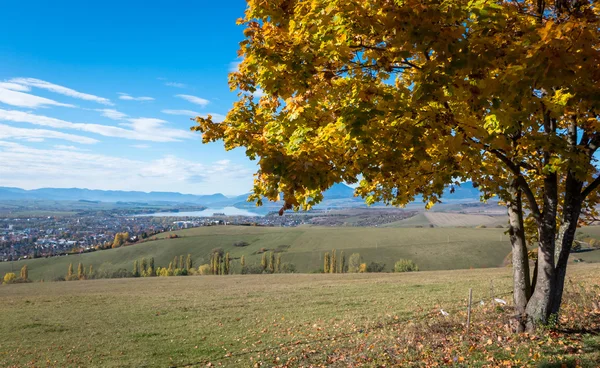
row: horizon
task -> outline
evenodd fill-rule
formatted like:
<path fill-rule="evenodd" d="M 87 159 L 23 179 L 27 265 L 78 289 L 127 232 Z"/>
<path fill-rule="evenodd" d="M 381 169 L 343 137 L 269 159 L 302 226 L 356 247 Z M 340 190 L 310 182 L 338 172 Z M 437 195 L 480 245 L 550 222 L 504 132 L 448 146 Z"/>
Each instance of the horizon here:
<path fill-rule="evenodd" d="M 244 16 L 246 1 L 236 0 L 210 4 L 187 1 L 175 10 L 165 0 L 142 8 L 112 0 L 101 5 L 71 1 L 54 4 L 37 1 L 3 3 L 0 18 L 0 32 L 14 35 L 0 40 L 0 159 L 6 163 L 0 172 L 0 186 L 17 187 L 29 190 L 41 187 L 61 188 L 72 187 L 89 187 L 100 190 L 179 192 L 199 195 L 217 192 L 232 196 L 251 191 L 256 164 L 247 158 L 243 149 L 226 151 L 221 143 L 201 144 L 201 134 L 188 130 L 195 123 L 189 118 L 211 114 L 217 120 L 223 120 L 236 98 L 236 93 L 228 90 L 227 75 L 236 68 L 238 44 L 244 39 L 242 27 L 236 26 L 236 19 Z M 21 14 L 28 14 L 28 26 L 24 27 L 18 22 Z M 95 13 L 95 21 L 90 24 L 81 15 Z M 36 12 L 27 12 L 34 5 Z"/>

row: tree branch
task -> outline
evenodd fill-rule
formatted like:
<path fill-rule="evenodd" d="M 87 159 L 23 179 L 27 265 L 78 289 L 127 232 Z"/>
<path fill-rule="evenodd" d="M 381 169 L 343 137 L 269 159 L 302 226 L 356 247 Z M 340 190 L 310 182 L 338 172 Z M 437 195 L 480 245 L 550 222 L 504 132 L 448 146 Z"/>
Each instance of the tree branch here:
<path fill-rule="evenodd" d="M 583 199 L 584 199 L 593 191 L 600 185 L 600 175 L 595 179 L 583 190 L 581 194 Z"/>
<path fill-rule="evenodd" d="M 492 149 L 488 151 L 493 154 L 505 164 L 509 169 L 516 177 L 517 183 L 527 198 L 532 212 L 533 217 L 537 220 L 541 220 L 541 213 L 538 205 L 534 195 L 531 189 L 522 175 L 518 166 L 507 157 L 498 150 L 496 149 Z"/>

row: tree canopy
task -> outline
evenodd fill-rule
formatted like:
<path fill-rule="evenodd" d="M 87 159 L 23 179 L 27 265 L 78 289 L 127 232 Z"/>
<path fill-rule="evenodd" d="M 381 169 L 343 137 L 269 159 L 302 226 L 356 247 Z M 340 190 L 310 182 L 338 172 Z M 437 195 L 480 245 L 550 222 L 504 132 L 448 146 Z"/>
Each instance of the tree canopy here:
<path fill-rule="evenodd" d="M 193 129 L 202 132 L 204 143 L 223 139 L 226 149 L 244 147 L 248 156 L 260 163 L 251 198 L 260 203 L 263 197 L 274 200 L 283 193 L 286 209 L 308 209 L 322 199 L 322 191 L 337 182 L 359 183 L 355 193 L 371 204 L 378 201 L 403 206 L 421 194 L 428 208 L 440 201 L 444 188 L 471 179 L 481 188 L 484 200 L 496 196 L 508 204 L 513 246 L 522 249 L 513 260 L 522 259 L 526 240 L 539 242 L 540 252 L 532 281 L 528 271 L 522 288 L 529 315 L 543 321 L 558 308 L 554 301 L 539 301 L 549 295 L 561 295 L 566 260 L 581 213 L 594 217 L 598 197 L 596 187 L 600 184 L 595 155 L 600 142 L 600 9 L 594 1 L 558 1 L 422 0 L 279 0 L 269 1 L 249 0 L 245 18 L 239 21 L 245 28 L 239 56 L 243 58 L 238 71 L 230 75 L 231 89 L 239 91 L 239 98 L 222 124 L 199 117 Z"/>

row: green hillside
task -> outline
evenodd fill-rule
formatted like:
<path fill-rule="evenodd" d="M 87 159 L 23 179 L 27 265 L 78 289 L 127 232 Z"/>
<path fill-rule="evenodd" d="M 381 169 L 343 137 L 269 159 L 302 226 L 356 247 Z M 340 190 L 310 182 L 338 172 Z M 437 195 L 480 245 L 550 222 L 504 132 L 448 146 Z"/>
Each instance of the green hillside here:
<path fill-rule="evenodd" d="M 503 229 L 425 228 L 350 228 L 303 227 L 293 228 L 270 227 L 216 226 L 190 229 L 177 232 L 180 238 L 166 240 L 167 234 L 162 234 L 163 239 L 115 249 L 83 254 L 15 262 L 0 263 L 0 275 L 13 269 L 16 273 L 25 262 L 29 265 L 29 276 L 33 279 L 51 280 L 66 274 L 69 263 L 73 263 L 75 268 L 80 261 L 87 267 L 92 264 L 95 270 L 124 268 L 130 270 L 134 259 L 154 257 L 157 266 L 167 266 L 174 256 L 191 254 L 196 266 L 207 262 L 210 251 L 218 247 L 230 252 L 233 260 L 245 254 L 248 264 L 259 263 L 261 256 L 258 252 L 263 248 L 270 250 L 283 249 L 282 262 L 294 263 L 298 272 L 313 272 L 322 267 L 323 253 L 332 249 L 343 250 L 347 258 L 357 251 L 367 263 L 372 261 L 386 263 L 386 270 L 391 270 L 395 261 L 401 258 L 413 259 L 422 270 L 440 270 L 494 267 L 501 265 L 511 246 Z M 249 242 L 249 246 L 241 248 L 232 245 L 240 241 Z"/>
<path fill-rule="evenodd" d="M 14 262 L 0 262 L 0 275 L 12 270 L 17 273 L 25 262 L 29 268 L 29 277 L 34 280 L 52 280 L 66 274 L 69 263 L 73 263 L 75 268 L 80 261 L 87 267 L 91 264 L 95 270 L 116 270 L 120 268 L 131 270 L 133 261 L 137 259 L 154 257 L 156 266 L 166 266 L 175 256 L 191 254 L 195 266 L 208 262 L 209 255 L 212 249 L 219 248 L 229 252 L 234 260 L 233 269 L 237 270 L 239 257 L 245 254 L 247 264 L 260 264 L 260 249 L 282 250 L 282 262 L 293 263 L 299 273 L 315 272 L 322 267 L 323 253 L 335 249 L 339 252 L 343 250 L 347 258 L 354 252 L 360 253 L 364 262 L 383 262 L 387 271 L 391 270 L 395 261 L 401 258 L 413 259 L 422 270 L 444 270 L 495 267 L 502 265 L 504 259 L 510 251 L 510 243 L 505 229 L 485 228 L 387 228 L 331 227 L 297 227 L 293 228 L 271 227 L 215 226 L 189 229 L 176 232 L 180 238 L 168 239 L 169 234 L 161 234 L 160 239 L 126 247 L 83 254 Z M 600 250 L 573 255 L 588 262 L 600 260 Z M 242 241 L 249 243 L 247 247 L 236 247 L 232 244 Z M 587 228 L 589 233 L 595 233 L 596 228 Z"/>

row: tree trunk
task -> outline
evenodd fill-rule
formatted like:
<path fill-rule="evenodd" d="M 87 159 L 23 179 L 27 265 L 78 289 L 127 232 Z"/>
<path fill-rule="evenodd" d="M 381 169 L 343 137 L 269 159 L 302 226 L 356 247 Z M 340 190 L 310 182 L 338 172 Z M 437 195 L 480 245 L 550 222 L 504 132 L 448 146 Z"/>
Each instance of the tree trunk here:
<path fill-rule="evenodd" d="M 554 291 L 551 312 L 553 314 L 559 314 L 562 299 L 567 266 L 581 210 L 583 199 L 581 193 L 583 183 L 575 179 L 573 175 L 569 172 L 566 179 L 565 198 L 563 209 L 563 219 L 560 227 L 556 246 L 555 255 L 556 259 L 555 284 L 556 289 Z"/>
<path fill-rule="evenodd" d="M 538 264 L 537 277 L 535 283 L 535 288 L 526 308 L 526 312 L 527 318 L 526 327 L 528 331 L 533 331 L 539 324 L 546 324 L 551 313 L 556 281 L 555 270 L 554 256 L 556 240 L 556 217 L 558 205 L 557 200 L 558 195 L 557 190 L 557 174 L 551 173 L 544 178 L 544 192 L 543 199 L 544 205 L 543 212 L 538 224 L 539 243 L 538 254 Z"/>
<path fill-rule="evenodd" d="M 509 219 L 509 231 L 512 248 L 512 257 L 513 275 L 514 293 L 513 295 L 516 312 L 519 316 L 517 327 L 517 332 L 523 332 L 526 327 L 526 321 L 525 312 L 528 301 L 531 295 L 530 274 L 526 243 L 524 230 L 521 191 L 518 188 L 518 184 L 513 183 L 509 189 L 511 200 L 507 203 Z"/>

